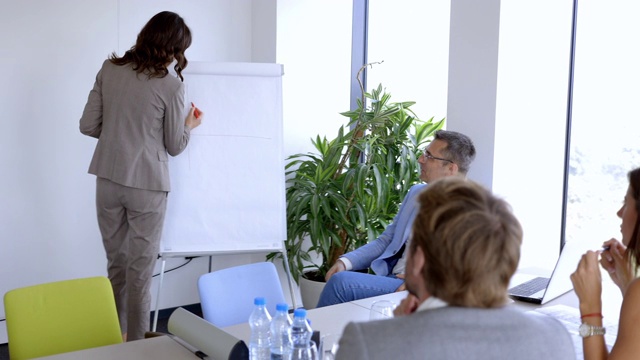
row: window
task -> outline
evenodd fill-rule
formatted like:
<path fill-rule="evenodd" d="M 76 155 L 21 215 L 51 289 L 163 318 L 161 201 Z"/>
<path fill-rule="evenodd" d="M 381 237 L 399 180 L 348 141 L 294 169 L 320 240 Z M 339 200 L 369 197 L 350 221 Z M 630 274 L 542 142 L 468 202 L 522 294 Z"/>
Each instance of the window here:
<path fill-rule="evenodd" d="M 367 91 L 381 83 L 391 94 L 392 101 L 417 101 L 412 109 L 424 121 L 434 116 L 436 121 L 446 117 L 447 101 L 450 1 L 397 0 L 393 1 L 383 0 L 369 0 L 368 62 L 382 62 L 369 68 L 367 78 Z"/>
<path fill-rule="evenodd" d="M 640 4 L 630 0 L 597 0 L 593 1 L 581 1 L 578 6 L 573 113 L 572 122 L 566 230 L 566 240 L 589 241 L 595 250 L 605 241 L 613 237 L 621 240 L 620 227 L 621 221 L 616 215 L 627 189 L 627 172 L 640 165 L 640 122 L 638 118 L 638 101 L 640 97 L 640 49 L 637 37 L 640 27 L 636 17 L 640 12 Z"/>
<path fill-rule="evenodd" d="M 561 234 L 561 218 L 564 171 L 564 155 L 571 32 L 572 0 L 542 0 L 534 2 L 524 2 L 517 0 L 503 0 L 501 4 L 497 93 L 493 192 L 505 198 L 510 203 L 524 230 L 520 267 L 536 267 L 552 269 L 559 254 Z"/>
<path fill-rule="evenodd" d="M 276 61 L 284 66 L 283 87 L 283 112 L 285 147 L 284 152 L 285 156 L 314 150 L 309 138 L 318 134 L 333 138 L 337 133 L 339 126 L 346 123 L 347 118 L 340 115 L 340 112 L 348 111 L 350 107 L 350 94 L 352 1 L 336 0 L 317 1 L 313 0 L 278 0 L 277 46 Z"/>
<path fill-rule="evenodd" d="M 558 255 L 560 237 L 564 231 L 565 240 L 590 242 L 589 248 L 597 249 L 602 242 L 612 237 L 620 238 L 619 227 L 620 221 L 615 214 L 620 206 L 627 187 L 626 173 L 640 164 L 639 138 L 640 124 L 634 117 L 640 90 L 636 85 L 640 79 L 640 49 L 635 45 L 640 26 L 634 19 L 640 8 L 635 2 L 627 0 L 581 2 L 578 6 L 570 142 L 570 161 L 568 171 L 566 227 L 561 229 L 561 213 L 563 190 L 565 143 L 573 0 L 547 0 L 524 4 L 516 0 L 508 0 L 501 3 L 500 45 L 494 179 L 494 191 L 504 196 L 512 205 L 523 226 L 525 233 L 520 267 L 552 268 Z"/>

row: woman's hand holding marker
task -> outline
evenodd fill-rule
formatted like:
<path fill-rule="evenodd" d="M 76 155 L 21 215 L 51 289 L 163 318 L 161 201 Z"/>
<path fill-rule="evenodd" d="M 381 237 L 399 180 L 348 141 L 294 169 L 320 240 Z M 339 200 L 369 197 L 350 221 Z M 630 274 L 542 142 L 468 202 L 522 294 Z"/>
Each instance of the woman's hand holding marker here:
<path fill-rule="evenodd" d="M 191 102 L 191 104 L 194 109 L 194 116 L 197 118 L 195 119 L 199 119 L 202 114 L 202 112 L 196 107 L 195 106 L 193 102 Z"/>

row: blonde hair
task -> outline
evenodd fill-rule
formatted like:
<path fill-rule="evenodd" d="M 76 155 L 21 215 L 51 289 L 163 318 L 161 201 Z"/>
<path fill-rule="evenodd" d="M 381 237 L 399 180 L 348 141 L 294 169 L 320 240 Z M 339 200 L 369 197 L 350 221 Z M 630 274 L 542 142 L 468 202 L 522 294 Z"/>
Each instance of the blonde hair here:
<path fill-rule="evenodd" d="M 522 238 L 522 227 L 512 212 L 510 205 L 477 183 L 460 177 L 447 177 L 430 184 L 419 196 L 419 212 L 414 222 L 410 250 L 413 255 L 417 247 L 421 248 L 425 257 L 423 273 L 428 293 L 454 306 L 488 308 L 504 305 L 507 299 L 507 289 L 511 277 L 516 270 L 519 261 Z"/>

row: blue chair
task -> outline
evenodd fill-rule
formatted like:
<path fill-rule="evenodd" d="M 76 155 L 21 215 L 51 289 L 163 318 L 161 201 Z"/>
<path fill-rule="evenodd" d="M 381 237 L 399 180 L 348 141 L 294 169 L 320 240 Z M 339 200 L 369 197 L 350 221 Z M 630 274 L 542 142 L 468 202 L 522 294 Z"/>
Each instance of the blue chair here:
<path fill-rule="evenodd" d="M 254 307 L 254 297 L 265 297 L 270 314 L 275 314 L 276 303 L 286 303 L 285 297 L 275 265 L 270 262 L 261 262 L 223 269 L 202 275 L 198 281 L 198 287 L 203 316 L 205 320 L 219 327 L 224 327 L 247 322 Z"/>

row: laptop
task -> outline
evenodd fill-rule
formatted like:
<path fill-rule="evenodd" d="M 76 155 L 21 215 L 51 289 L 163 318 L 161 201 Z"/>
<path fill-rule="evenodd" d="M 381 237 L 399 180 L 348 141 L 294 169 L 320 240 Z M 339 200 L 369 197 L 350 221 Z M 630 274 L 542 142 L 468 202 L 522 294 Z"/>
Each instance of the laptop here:
<path fill-rule="evenodd" d="M 566 242 L 558 259 L 550 278 L 528 274 L 516 273 L 512 279 L 508 293 L 512 299 L 535 304 L 544 304 L 572 290 L 573 286 L 570 279 L 570 275 L 575 271 L 581 257 L 588 249 L 588 245 L 578 241 Z"/>

